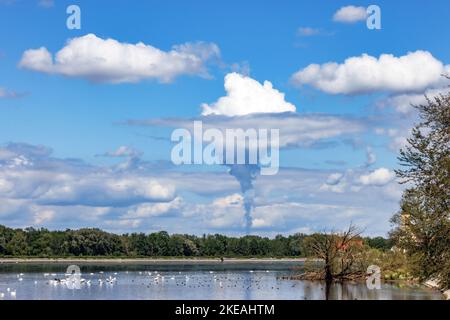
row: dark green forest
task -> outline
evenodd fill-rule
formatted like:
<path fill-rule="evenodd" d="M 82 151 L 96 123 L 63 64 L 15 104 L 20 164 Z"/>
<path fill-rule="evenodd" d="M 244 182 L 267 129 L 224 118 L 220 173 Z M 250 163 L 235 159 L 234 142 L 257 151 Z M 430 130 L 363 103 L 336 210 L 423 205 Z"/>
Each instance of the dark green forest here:
<path fill-rule="evenodd" d="M 7 257 L 304 257 L 308 255 L 304 245 L 309 237 L 314 235 L 297 234 L 289 236 L 278 235 L 273 239 L 251 235 L 240 237 L 230 237 L 218 234 L 198 236 L 176 234 L 170 235 L 164 231 L 150 234 L 136 233 L 119 235 L 110 233 L 97 229 L 88 229 L 57 231 L 50 231 L 46 229 L 27 228 L 23 229 L 13 229 L 0 225 L 0 256 Z M 391 247 L 390 241 L 380 237 L 375 238 L 363 238 L 366 245 L 370 247 L 386 250 Z"/>

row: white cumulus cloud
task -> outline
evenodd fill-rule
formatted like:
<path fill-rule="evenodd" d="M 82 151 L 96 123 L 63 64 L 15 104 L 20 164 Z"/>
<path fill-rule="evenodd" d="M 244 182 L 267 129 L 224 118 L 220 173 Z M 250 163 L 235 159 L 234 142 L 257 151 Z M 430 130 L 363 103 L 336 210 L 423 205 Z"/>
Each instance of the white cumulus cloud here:
<path fill-rule="evenodd" d="M 178 197 L 173 200 L 169 202 L 150 203 L 146 203 L 140 204 L 128 210 L 124 217 L 125 218 L 146 218 L 158 216 L 165 214 L 172 210 L 179 209 L 182 204 L 182 199 Z"/>
<path fill-rule="evenodd" d="M 252 78 L 236 73 L 230 73 L 225 76 L 225 83 L 224 85 L 227 95 L 218 99 L 218 100 L 210 105 L 206 103 L 202 105 L 202 115 L 206 116 L 212 114 L 230 116 L 240 116 L 255 113 L 271 113 L 296 112 L 296 107 L 292 104 L 285 101 L 285 94 L 273 88 L 272 82 L 266 81 L 262 84 Z"/>
<path fill-rule="evenodd" d="M 145 202 L 169 201 L 174 198 L 175 189 L 171 186 L 166 186 L 153 178 L 143 177 L 115 178 L 117 177 L 102 176 L 98 174 L 92 176 L 82 177 L 76 177 L 65 175 L 60 177 L 59 181 L 54 181 L 50 186 L 40 197 L 39 202 L 47 204 L 68 205 L 83 203 L 90 206 L 105 206 L 109 205 L 122 206 L 126 206 L 134 203 Z"/>
<path fill-rule="evenodd" d="M 394 179 L 396 174 L 392 171 L 386 168 L 380 168 L 366 175 L 362 175 L 359 180 L 361 184 L 365 185 L 369 185 L 382 186 L 388 183 Z"/>
<path fill-rule="evenodd" d="M 423 93 L 401 94 L 390 97 L 385 100 L 381 102 L 381 106 L 392 106 L 398 113 L 403 114 L 408 114 L 413 113 L 415 109 L 414 106 L 426 104 L 428 98 L 432 100 L 436 97 L 442 94 L 448 93 L 448 88 L 440 88 L 436 89 L 429 89 Z"/>
<path fill-rule="evenodd" d="M 337 22 L 346 23 L 355 23 L 357 22 L 366 20 L 367 14 L 366 8 L 361 6 L 357 6 L 349 5 L 351 6 L 346 6 L 341 8 L 337 11 L 335 13 L 333 17 L 333 21 Z"/>
<path fill-rule="evenodd" d="M 169 51 L 164 51 L 152 46 L 140 42 L 136 44 L 123 43 L 113 39 L 102 39 L 93 34 L 83 36 L 69 40 L 66 45 L 53 56 L 45 47 L 25 51 L 19 64 L 20 67 L 40 72 L 64 75 L 70 77 L 80 77 L 94 82 L 121 83 L 139 82 L 145 79 L 156 79 L 162 82 L 169 82 L 181 75 L 193 75 L 208 76 L 205 64 L 208 60 L 219 57 L 220 51 L 216 44 L 197 42 L 175 46 Z"/>
<path fill-rule="evenodd" d="M 193 217 L 198 215 L 202 216 L 203 222 L 215 229 L 219 229 L 233 227 L 243 227 L 244 223 L 244 198 L 239 194 L 232 194 L 227 196 L 215 199 L 211 202 L 204 204 L 196 204 L 185 208 L 185 216 L 189 217 Z"/>
<path fill-rule="evenodd" d="M 378 58 L 365 54 L 360 56 L 347 58 L 344 63 L 329 62 L 321 65 L 317 64 L 312 64 L 298 71 L 292 76 L 292 80 L 295 85 L 301 86 L 307 84 L 327 93 L 334 94 L 362 94 L 380 91 L 401 93 L 410 92 L 422 92 L 428 88 L 439 85 L 442 81 L 442 75 L 448 68 L 440 61 L 435 58 L 430 52 L 418 50 L 399 57 L 389 54 L 383 54 Z"/>
<path fill-rule="evenodd" d="M 12 199 L 33 200 L 36 204 L 61 206 L 82 205 L 94 207 L 105 207 L 110 206 L 125 207 L 138 204 L 152 202 L 169 202 L 175 198 L 175 187 L 171 184 L 165 183 L 154 177 L 146 175 L 116 172 L 105 168 L 95 168 L 75 162 L 59 160 L 51 157 L 51 151 L 44 147 L 21 144 L 10 144 L 4 148 L 0 147 L 0 192 L 3 197 L 7 196 Z"/>

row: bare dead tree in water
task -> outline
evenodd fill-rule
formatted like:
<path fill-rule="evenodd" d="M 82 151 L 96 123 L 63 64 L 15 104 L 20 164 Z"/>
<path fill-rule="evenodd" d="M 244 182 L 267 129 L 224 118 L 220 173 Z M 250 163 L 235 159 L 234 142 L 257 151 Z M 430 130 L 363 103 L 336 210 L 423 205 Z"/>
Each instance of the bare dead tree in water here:
<path fill-rule="evenodd" d="M 355 267 L 362 245 L 362 241 L 360 238 L 361 231 L 351 224 L 348 229 L 341 233 L 332 232 L 327 234 L 316 234 L 311 236 L 308 240 L 306 245 L 313 257 L 323 261 L 323 269 L 316 277 L 329 282 L 333 281 L 335 279 L 339 279 L 344 280 L 362 272 Z"/>

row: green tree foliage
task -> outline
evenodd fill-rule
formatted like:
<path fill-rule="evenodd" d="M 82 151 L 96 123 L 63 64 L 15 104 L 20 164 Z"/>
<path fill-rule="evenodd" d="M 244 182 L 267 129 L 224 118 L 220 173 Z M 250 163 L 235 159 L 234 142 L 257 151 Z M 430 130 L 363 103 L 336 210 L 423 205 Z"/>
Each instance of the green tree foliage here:
<path fill-rule="evenodd" d="M 369 247 L 378 249 L 384 251 L 389 250 L 392 246 L 392 240 L 390 239 L 386 239 L 382 237 L 376 237 L 372 238 L 364 238 L 364 241 Z"/>
<path fill-rule="evenodd" d="M 405 251 L 415 267 L 415 275 L 424 280 L 432 278 L 438 280 L 442 288 L 450 288 L 450 214 L 449 208 L 450 194 L 450 94 L 441 95 L 429 100 L 425 105 L 416 106 L 420 116 L 420 122 L 413 129 L 406 148 L 400 151 L 399 160 L 403 168 L 396 173 L 409 187 L 403 194 L 400 212 L 395 215 L 392 220 L 396 226 L 391 235 L 397 246 Z"/>
<path fill-rule="evenodd" d="M 8 228 L 0 225 L 0 256 L 62 257 L 199 257 L 305 257 L 308 253 L 305 248 L 305 244 L 312 237 L 302 234 L 295 234 L 287 237 L 279 235 L 272 239 L 251 235 L 240 237 L 229 237 L 219 234 L 198 236 L 177 234 L 171 235 L 164 231 L 150 234 L 136 233 L 119 235 L 108 233 L 98 229 L 88 229 L 57 231 L 50 231 L 46 229 L 40 229 L 28 228 L 24 230 Z M 375 239 L 366 238 L 370 241 Z"/>

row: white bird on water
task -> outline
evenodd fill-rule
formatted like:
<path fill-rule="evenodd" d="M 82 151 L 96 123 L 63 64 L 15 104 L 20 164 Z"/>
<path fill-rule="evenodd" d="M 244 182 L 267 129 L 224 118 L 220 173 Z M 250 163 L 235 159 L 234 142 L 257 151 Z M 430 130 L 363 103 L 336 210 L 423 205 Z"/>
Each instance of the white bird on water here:
<path fill-rule="evenodd" d="M 0 292 L 0 299 L 3 299 L 5 296 L 6 295 L 2 292 Z"/>
<path fill-rule="evenodd" d="M 12 297 L 16 297 L 16 290 L 12 291 L 10 291 L 11 298 Z"/>

